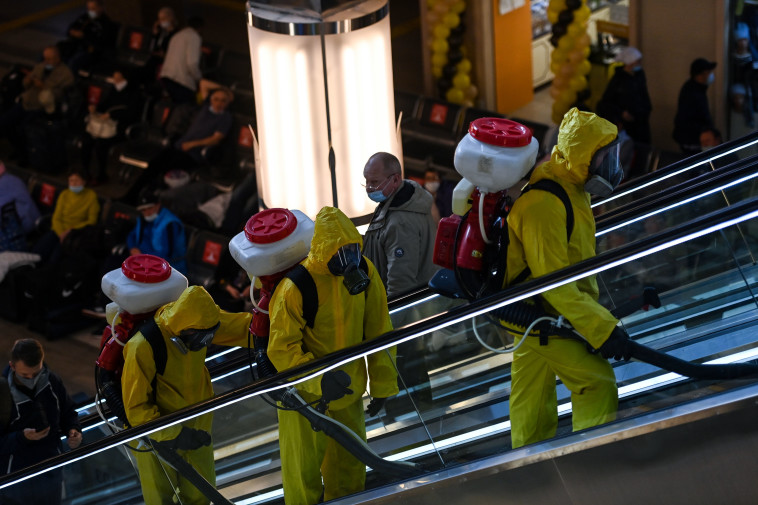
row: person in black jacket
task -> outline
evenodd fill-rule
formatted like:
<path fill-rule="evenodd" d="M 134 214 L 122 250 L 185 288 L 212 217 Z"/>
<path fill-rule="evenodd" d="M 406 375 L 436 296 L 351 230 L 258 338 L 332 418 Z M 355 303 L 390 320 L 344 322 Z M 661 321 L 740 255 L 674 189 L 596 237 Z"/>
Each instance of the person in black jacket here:
<path fill-rule="evenodd" d="M 116 56 L 116 40 L 118 35 L 119 25 L 106 14 L 103 0 L 87 0 L 86 5 L 86 10 L 69 25 L 67 32 L 67 39 L 58 43 L 64 60 L 76 75 L 80 69 L 89 72 L 96 66 L 106 64 Z"/>
<path fill-rule="evenodd" d="M 4 372 L 9 390 L 4 392 L 5 400 L 11 403 L 7 427 L 0 433 L 0 466 L 6 474 L 16 471 L 62 453 L 61 437 L 66 435 L 68 448 L 74 449 L 80 445 L 82 436 L 73 404 L 60 378 L 43 364 L 44 352 L 40 342 L 34 339 L 19 339 L 14 344 L 9 365 Z M 61 503 L 62 470 L 56 469 L 14 485 L 0 491 L 0 502 L 7 505 L 38 503 L 56 505 Z"/>
<path fill-rule="evenodd" d="M 140 95 L 135 85 L 131 84 L 121 70 L 115 70 L 109 80 L 111 85 L 97 105 L 89 104 L 89 113 L 85 121 L 89 122 L 97 119 L 96 123 L 88 124 L 82 138 L 81 154 L 82 158 L 82 166 L 88 177 L 88 186 L 94 186 L 106 182 L 108 177 L 106 170 L 109 151 L 114 145 L 123 140 L 126 128 L 137 120 L 140 102 Z M 101 126 L 107 121 L 115 122 L 115 130 L 107 133 Z M 93 150 L 96 155 L 97 167 L 93 172 L 90 167 Z"/>
<path fill-rule="evenodd" d="M 673 138 L 680 146 L 681 151 L 687 155 L 691 155 L 701 151 L 699 140 L 700 133 L 704 130 L 714 126 L 710 112 L 707 94 L 708 87 L 714 80 L 713 70 L 718 64 L 702 58 L 697 58 L 691 63 L 690 72 L 690 79 L 686 81 L 680 90 L 673 134 Z"/>
<path fill-rule="evenodd" d="M 616 61 L 621 62 L 622 66 L 617 67 L 602 96 L 601 103 L 607 106 L 614 106 L 621 111 L 623 126 L 628 135 L 637 143 L 651 144 L 651 134 L 649 120 L 652 106 L 647 87 L 645 74 L 641 64 L 642 56 L 639 50 L 633 47 L 626 47 L 616 55 Z"/>

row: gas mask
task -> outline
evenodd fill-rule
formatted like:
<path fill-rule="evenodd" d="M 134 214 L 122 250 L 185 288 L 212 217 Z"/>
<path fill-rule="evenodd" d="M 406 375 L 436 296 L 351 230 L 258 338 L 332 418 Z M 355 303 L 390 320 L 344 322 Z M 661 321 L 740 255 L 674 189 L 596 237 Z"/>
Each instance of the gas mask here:
<path fill-rule="evenodd" d="M 339 248 L 327 264 L 329 270 L 334 276 L 343 276 L 343 283 L 351 295 L 356 295 L 366 290 L 370 281 L 366 273 L 360 267 L 360 263 L 362 258 L 360 246 L 356 243 L 352 243 Z"/>
<path fill-rule="evenodd" d="M 620 163 L 620 141 L 617 139 L 609 144 L 599 149 L 593 156 L 589 166 L 589 177 L 584 186 L 585 191 L 595 196 L 604 197 L 610 195 L 624 177 L 623 169 Z"/>
<path fill-rule="evenodd" d="M 171 338 L 171 341 L 175 344 L 182 354 L 186 354 L 190 351 L 194 352 L 199 351 L 208 346 L 211 342 L 220 325 L 220 322 L 210 328 L 204 329 L 190 329 L 182 330 L 178 336 Z"/>

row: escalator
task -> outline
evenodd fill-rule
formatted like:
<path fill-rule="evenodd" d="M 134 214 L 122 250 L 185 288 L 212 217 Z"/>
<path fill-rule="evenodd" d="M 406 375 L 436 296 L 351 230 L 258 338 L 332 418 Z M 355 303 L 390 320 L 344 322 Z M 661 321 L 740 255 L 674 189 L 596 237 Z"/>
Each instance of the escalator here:
<path fill-rule="evenodd" d="M 621 396 L 618 421 L 577 433 L 570 433 L 568 392 L 559 388 L 561 421 L 557 438 L 510 451 L 508 409 L 510 357 L 484 350 L 471 332 L 497 347 L 509 338 L 485 317 L 489 310 L 547 289 L 553 284 L 596 273 L 604 302 L 613 304 L 631 284 L 664 279 L 668 284 L 661 291 L 662 308 L 632 314 L 622 320 L 629 334 L 639 342 L 695 362 L 754 360 L 758 354 L 758 336 L 753 334 L 758 311 L 755 295 L 758 274 L 751 242 L 744 240 L 758 227 L 758 200 L 747 199 L 704 216 L 696 207 L 690 221 L 677 223 L 652 236 L 613 247 L 595 259 L 464 306 L 438 298 L 402 309 L 415 312 L 417 322 L 371 342 L 252 385 L 248 374 L 240 373 L 217 379 L 214 386 L 220 395 L 210 401 L 118 435 L 105 436 L 99 426 L 88 430 L 81 448 L 0 480 L 0 486 L 63 465 L 66 485 L 66 503 L 141 503 L 138 480 L 121 443 L 211 409 L 215 411 L 214 440 L 219 490 L 236 503 L 282 503 L 275 411 L 261 400 L 261 394 L 310 369 L 341 362 L 407 339 L 419 342 L 430 378 L 427 384 L 414 384 L 378 417 L 366 420 L 370 445 L 384 457 L 422 462 L 431 472 L 423 477 L 394 483 L 377 472 L 369 472 L 366 493 L 338 501 L 343 503 L 397 501 L 430 502 L 435 499 L 459 497 L 464 502 L 512 498 L 513 504 L 537 499 L 539 503 L 594 502 L 592 492 L 608 501 L 627 504 L 629 495 L 615 493 L 633 487 L 635 472 L 655 483 L 654 472 L 662 479 L 693 477 L 692 493 L 709 496 L 699 485 L 713 482 L 687 468 L 699 465 L 729 484 L 715 487 L 727 503 L 741 503 L 738 493 L 753 483 L 745 479 L 756 469 L 751 445 L 754 438 L 744 420 L 754 413 L 758 384 L 754 379 L 725 382 L 687 380 L 638 362 L 614 363 Z M 680 496 L 662 485 L 640 486 L 637 481 L 635 502 L 653 492 L 677 502 Z M 728 436 L 731 429 L 746 441 L 743 448 Z M 677 493 L 691 492 L 679 479 L 674 484 Z M 422 389 L 430 393 L 424 403 L 414 399 Z M 420 313 L 432 303 L 437 304 L 430 316 Z M 606 478 L 582 473 L 583 465 Z M 716 463 L 701 465 L 701 458 L 709 457 Z M 733 451 L 730 461 L 725 458 L 726 450 Z"/>
<path fill-rule="evenodd" d="M 414 500 L 423 502 L 431 489 L 444 489 L 443 482 L 452 482 L 450 489 L 469 489 L 459 483 L 473 478 L 474 467 L 494 475 L 492 468 L 534 468 L 539 461 L 555 461 L 574 452 L 556 447 L 574 447 L 574 437 L 592 438 L 594 445 L 574 450 L 579 456 L 603 446 L 592 430 L 574 435 L 565 421 L 570 410 L 565 389 L 558 390 L 563 413 L 559 437 L 547 442 L 546 453 L 532 446 L 509 452 L 507 399 L 509 388 L 509 357 L 484 351 L 473 335 L 472 327 L 495 346 L 508 338 L 483 316 L 471 317 L 474 312 L 547 284 L 553 277 L 503 293 L 497 301 L 484 300 L 465 306 L 458 302 L 422 294 L 419 303 L 406 303 L 395 309 L 395 314 L 412 310 L 418 323 L 385 336 L 388 343 L 417 334 L 429 373 L 429 384 L 414 384 L 396 399 L 400 406 L 388 402 L 388 412 L 366 422 L 371 447 L 384 456 L 414 460 L 436 470 L 428 477 L 401 484 Z M 604 302 L 609 306 L 626 297 L 633 279 L 642 286 L 646 278 L 669 281 L 661 293 L 662 308 L 632 315 L 622 320 L 629 332 L 637 341 L 677 354 L 689 360 L 730 359 L 738 352 L 749 353 L 741 359 L 753 359 L 754 340 L 751 329 L 756 315 L 754 262 L 748 237 L 758 222 L 753 219 L 686 240 L 669 248 L 618 265 L 598 275 Z M 275 411 L 260 399 L 260 392 L 277 381 L 250 384 L 250 373 L 224 374 L 214 374 L 218 398 L 191 410 L 186 414 L 216 408 L 214 431 L 219 489 L 237 503 L 281 503 L 281 498 Z M 725 412 L 724 395 L 749 395 L 753 382 L 743 381 L 721 384 L 681 379 L 637 362 L 615 364 L 621 394 L 620 421 L 593 430 L 610 431 L 606 438 L 622 440 L 617 433 L 635 432 L 645 414 L 664 416 L 664 426 L 676 426 L 661 413 L 685 409 L 704 412 L 688 405 L 718 396 L 716 411 Z M 67 497 L 65 503 L 140 503 L 139 483 L 121 444 L 138 430 L 103 438 L 103 428 L 92 425 L 85 436 L 86 445 L 49 463 L 2 479 L 0 486 L 58 463 L 64 466 Z M 380 502 L 383 496 L 397 501 L 400 497 L 380 474 L 369 472 L 367 498 Z M 757 207 L 752 200 L 708 217 L 708 225 L 719 224 Z M 591 263 L 595 265 L 630 257 L 634 244 L 608 246 L 609 252 Z M 659 238 L 679 229 L 687 212 L 667 223 Z M 179 414 L 139 428 L 140 434 L 181 418 Z M 416 402 L 416 393 L 424 389 L 431 391 L 431 402 Z M 701 204 L 689 217 L 703 213 Z M 750 192 L 740 189 L 737 196 L 749 196 Z M 476 493 L 486 490 L 483 480 Z M 653 249 L 648 243 L 642 253 Z M 661 269 L 670 270 L 667 278 Z"/>

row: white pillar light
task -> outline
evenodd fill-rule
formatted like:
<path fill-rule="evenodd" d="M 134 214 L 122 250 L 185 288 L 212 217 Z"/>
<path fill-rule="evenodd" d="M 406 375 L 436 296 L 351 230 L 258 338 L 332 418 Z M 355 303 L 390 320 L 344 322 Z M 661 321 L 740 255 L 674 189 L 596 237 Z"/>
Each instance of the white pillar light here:
<path fill-rule="evenodd" d="M 358 224 L 367 222 L 375 206 L 366 195 L 362 173 L 365 163 L 372 154 L 382 150 L 395 154 L 402 163 L 402 152 L 395 121 L 388 0 L 343 1 L 293 0 L 273 2 L 250 0 L 247 5 L 249 39 L 257 117 L 256 148 L 256 173 L 260 200 L 264 206 L 298 209 L 313 218 L 324 205 L 337 206 Z M 334 159 L 330 163 L 330 140 Z M 322 3 L 330 6 L 322 9 Z"/>

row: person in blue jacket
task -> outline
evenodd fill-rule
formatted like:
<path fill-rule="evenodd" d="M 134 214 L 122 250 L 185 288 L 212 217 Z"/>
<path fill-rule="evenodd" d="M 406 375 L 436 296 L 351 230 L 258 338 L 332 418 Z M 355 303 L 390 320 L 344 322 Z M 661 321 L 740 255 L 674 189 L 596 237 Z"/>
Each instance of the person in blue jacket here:
<path fill-rule="evenodd" d="M 141 214 L 134 229 L 130 232 L 127 238 L 127 245 L 130 255 L 149 254 L 157 256 L 164 259 L 180 272 L 186 274 L 187 266 L 185 257 L 187 250 L 185 227 L 181 220 L 166 208 L 161 206 L 157 190 L 149 187 L 143 189 L 140 193 L 137 208 Z"/>
<path fill-rule="evenodd" d="M 10 363 L 3 373 L 8 385 L 1 385 L 5 390 L 0 398 L 10 403 L 9 418 L 0 420 L 3 427 L 0 436 L 0 467 L 6 475 L 62 453 L 61 437 L 66 435 L 68 448 L 76 449 L 82 441 L 81 427 L 78 422 L 77 413 L 60 377 L 48 369 L 44 362 L 44 351 L 39 341 L 29 338 L 16 340 L 12 349 Z M 4 489 L 0 491 L 0 503 L 8 505 L 39 503 L 54 505 L 61 504 L 62 470 L 55 469 Z"/>

